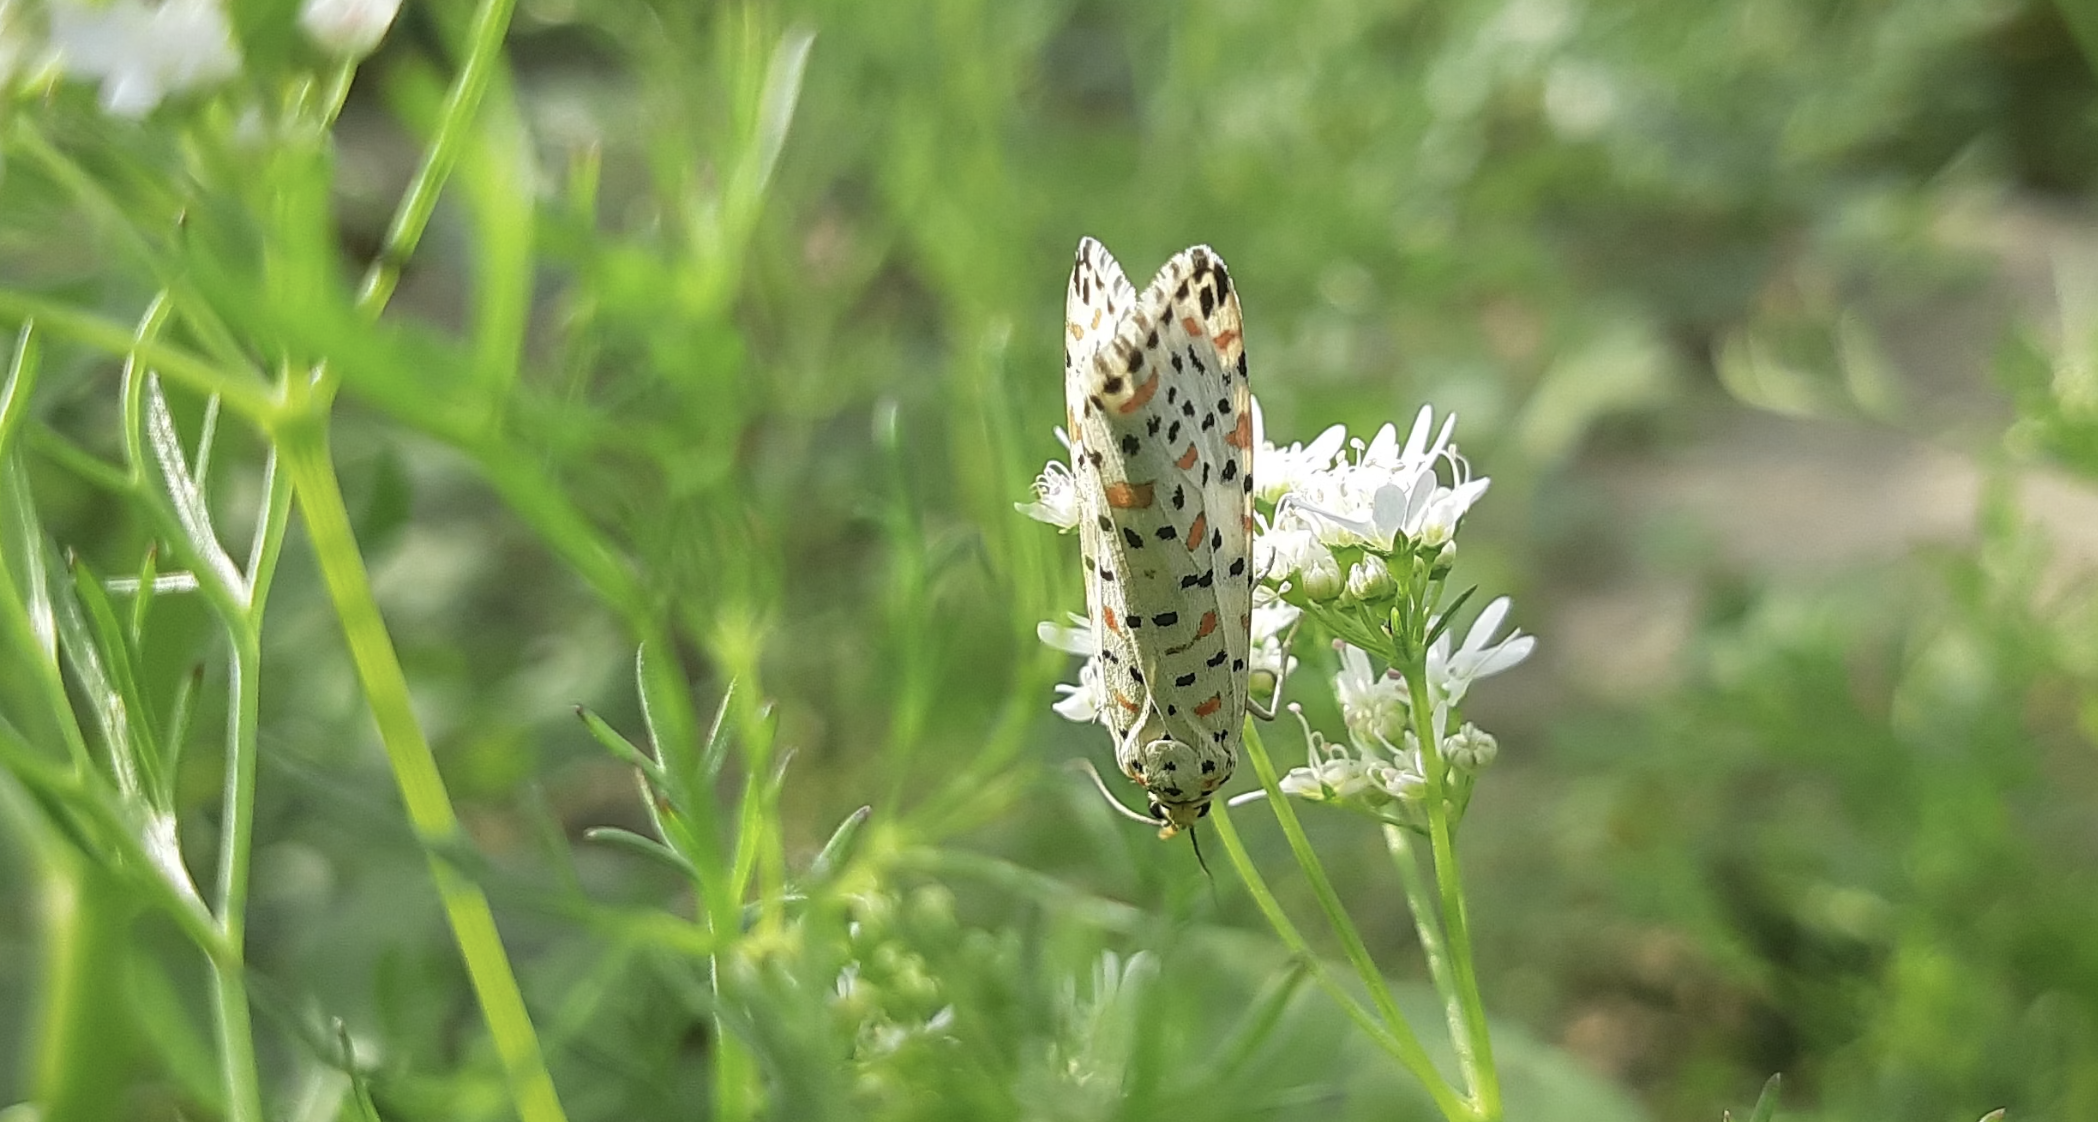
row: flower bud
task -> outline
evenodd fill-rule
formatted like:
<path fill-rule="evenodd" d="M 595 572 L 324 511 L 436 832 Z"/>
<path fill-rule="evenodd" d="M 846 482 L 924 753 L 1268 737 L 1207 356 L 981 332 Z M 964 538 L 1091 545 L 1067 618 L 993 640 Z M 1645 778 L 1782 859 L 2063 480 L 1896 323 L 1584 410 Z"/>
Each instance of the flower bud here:
<path fill-rule="evenodd" d="M 1305 595 L 1315 603 L 1336 600 L 1345 590 L 1345 581 L 1337 561 L 1328 550 L 1320 549 L 1311 552 L 1303 561 L 1297 575 L 1298 582 Z"/>
<path fill-rule="evenodd" d="M 1380 763 L 1373 768 L 1373 780 L 1384 795 L 1403 804 L 1417 804 L 1424 798 L 1426 790 L 1425 779 L 1416 771 Z"/>
<path fill-rule="evenodd" d="M 1373 601 L 1389 596 L 1395 587 L 1395 582 L 1383 557 L 1373 553 L 1367 553 L 1350 568 L 1346 581 L 1345 593 L 1348 599 L 1359 601 Z"/>
<path fill-rule="evenodd" d="M 1497 756 L 1498 750 L 1497 738 L 1468 722 L 1444 740 L 1444 752 L 1451 765 L 1460 771 L 1477 772 L 1489 766 Z"/>

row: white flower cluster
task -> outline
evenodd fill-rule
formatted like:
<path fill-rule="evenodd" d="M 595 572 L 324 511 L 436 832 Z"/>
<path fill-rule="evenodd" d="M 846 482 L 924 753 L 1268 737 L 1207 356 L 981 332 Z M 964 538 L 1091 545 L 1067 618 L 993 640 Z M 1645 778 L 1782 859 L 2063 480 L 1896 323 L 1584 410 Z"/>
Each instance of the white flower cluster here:
<path fill-rule="evenodd" d="M 1397 574 L 1447 571 L 1458 525 L 1490 483 L 1474 477 L 1452 440 L 1456 417 L 1450 414 L 1437 428 L 1432 409 L 1423 406 L 1402 443 L 1395 426 L 1386 423 L 1366 443 L 1334 425 L 1308 444 L 1269 444 L 1259 403 L 1254 401 L 1254 494 L 1260 506 L 1252 548 L 1255 573 L 1251 671 L 1279 682 L 1297 667 L 1285 647 L 1307 605 L 1316 619 L 1344 610 L 1378 617 L 1404 590 Z M 1347 744 L 1332 744 L 1306 726 L 1310 760 L 1281 780 L 1283 792 L 1310 800 L 1345 803 L 1390 818 L 1392 806 L 1409 807 L 1427 790 L 1409 687 L 1397 670 L 1377 671 L 1369 652 L 1343 643 L 1335 689 L 1348 730 Z M 1446 731 L 1473 681 L 1512 668 L 1530 655 L 1536 640 L 1517 631 L 1497 639 L 1511 607 L 1505 596 L 1486 605 L 1455 649 L 1445 629 L 1425 652 L 1425 678 L 1429 715 L 1444 766 L 1469 776 L 1490 763 L 1498 751 L 1494 737 L 1467 723 Z M 1055 711 L 1076 722 L 1099 720 L 1104 699 L 1097 662 L 1098 643 L 1088 620 L 1073 614 L 1068 625 L 1041 623 L 1037 633 L 1045 644 L 1086 658 L 1077 683 L 1059 685 Z M 1068 532 L 1081 515 L 1076 477 L 1064 463 L 1051 462 L 1034 483 L 1034 501 L 1014 504 L 1019 511 Z"/>
<path fill-rule="evenodd" d="M 1376 599 L 1393 588 L 1389 555 L 1410 548 L 1434 550 L 1444 562 L 1453 554 L 1455 530 L 1464 515 L 1487 490 L 1488 478 L 1471 479 L 1469 467 L 1451 441 L 1456 418 L 1451 414 L 1430 440 L 1434 412 L 1424 405 L 1402 446 L 1392 424 L 1382 426 L 1368 443 L 1349 440 L 1342 426 L 1331 427 L 1310 443 L 1279 448 L 1266 442 L 1263 416 L 1255 402 L 1254 424 L 1258 447 L 1254 462 L 1256 496 L 1274 506 L 1274 514 L 1255 540 L 1255 571 L 1316 601 Z M 1343 568 L 1339 551 L 1362 551 Z M 1447 465 L 1451 481 L 1443 483 L 1437 465 Z"/>
<path fill-rule="evenodd" d="M 227 15 L 217 0 L 172 0 L 152 5 L 139 0 L 118 0 L 105 4 L 91 4 L 75 0 L 55 0 L 50 7 L 50 46 L 63 72 L 75 78 L 99 81 L 102 108 L 113 116 L 141 118 L 169 95 L 220 83 L 238 75 L 242 61 Z"/>
<path fill-rule="evenodd" d="M 1403 809 L 1417 803 L 1427 789 L 1408 685 L 1396 671 L 1377 672 L 1367 651 L 1340 643 L 1341 666 L 1333 685 L 1350 741 L 1344 745 L 1329 742 L 1306 725 L 1308 764 L 1291 770 L 1279 783 L 1284 793 L 1309 800 L 1351 804 L 1380 815 L 1394 801 Z M 1448 732 L 1449 717 L 1475 680 L 1508 670 L 1524 661 L 1535 648 L 1535 638 L 1517 631 L 1496 639 L 1511 603 L 1503 596 L 1483 610 L 1453 654 L 1447 630 L 1431 644 L 1426 661 L 1426 687 L 1431 706 L 1430 725 L 1436 734 L 1442 760 L 1459 773 L 1473 774 L 1490 765 L 1499 750 L 1496 738 L 1468 722 Z M 1261 797 L 1256 792 L 1234 799 L 1234 803 Z"/>
<path fill-rule="evenodd" d="M 218 85 L 239 76 L 243 59 L 222 0 L 108 0 L 50 0 L 48 51 L 58 70 L 73 79 L 98 82 L 103 111 L 120 118 L 143 118 L 167 97 Z M 380 42 L 397 16 L 401 0 L 304 0 L 297 20 L 312 44 L 327 54 L 352 59 L 368 54 Z M 13 48 L 13 27 L 5 28 L 9 42 L 0 47 Z"/>

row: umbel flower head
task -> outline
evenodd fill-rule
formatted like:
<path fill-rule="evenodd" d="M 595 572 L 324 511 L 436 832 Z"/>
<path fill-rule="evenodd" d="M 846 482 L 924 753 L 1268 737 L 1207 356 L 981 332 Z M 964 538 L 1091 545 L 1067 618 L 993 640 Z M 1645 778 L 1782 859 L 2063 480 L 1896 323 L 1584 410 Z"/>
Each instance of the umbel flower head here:
<path fill-rule="evenodd" d="M 1335 600 L 1374 601 L 1392 593 L 1393 555 L 1422 551 L 1441 558 L 1463 517 L 1488 488 L 1489 479 L 1471 477 L 1469 466 L 1452 442 L 1456 418 L 1449 414 L 1436 429 L 1432 408 L 1423 406 L 1403 444 L 1394 425 L 1384 424 L 1367 443 L 1349 439 L 1344 428 L 1334 425 L 1309 444 L 1277 447 L 1266 440 L 1264 418 L 1255 403 L 1255 494 L 1274 505 L 1262 536 L 1262 572 L 1281 586 L 1314 603 Z"/>

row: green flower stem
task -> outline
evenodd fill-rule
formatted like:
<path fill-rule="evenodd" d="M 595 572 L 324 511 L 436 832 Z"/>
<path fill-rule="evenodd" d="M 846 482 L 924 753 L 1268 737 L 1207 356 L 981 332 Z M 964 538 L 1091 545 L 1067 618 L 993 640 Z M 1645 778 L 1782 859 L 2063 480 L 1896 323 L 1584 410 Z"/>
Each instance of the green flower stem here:
<path fill-rule="evenodd" d="M 469 128 L 501 57 L 501 50 L 516 0 L 482 0 L 474 15 L 463 62 L 448 91 L 435 133 L 413 178 L 398 205 L 381 250 L 362 282 L 357 299 L 358 309 L 376 317 L 396 288 L 402 266 L 413 254 L 435 208 L 442 187 L 469 138 Z"/>
<path fill-rule="evenodd" d="M 1447 1118 L 1476 1118 L 1472 1108 L 1442 1096 L 1454 1094 L 1414 1035 L 1384 979 L 1353 921 L 1326 877 L 1326 871 L 1297 817 L 1297 807 L 1291 806 L 1258 731 L 1251 721 L 1246 721 L 1246 752 L 1260 781 L 1292 853 L 1326 916 L 1326 922 L 1341 939 L 1341 946 L 1390 1033 L 1407 1051 L 1401 1060 L 1427 1088 Z"/>
<path fill-rule="evenodd" d="M 503 1066 L 518 1113 L 525 1122 L 554 1122 L 565 1119 L 526 1007 L 486 899 L 480 888 L 438 855 L 464 842 L 433 754 L 414 714 L 406 680 L 371 588 L 329 454 L 324 415 L 291 415 L 277 428 L 278 446 L 295 491 L 318 563 L 333 602 L 413 828 L 429 855 L 432 875 Z"/>
<path fill-rule="evenodd" d="M 217 890 L 214 911 L 231 962 L 214 962 L 214 1021 L 223 1084 L 227 1095 L 227 1118 L 235 1122 L 260 1122 L 264 1119 L 244 964 L 245 916 L 253 835 L 254 799 L 259 711 L 260 631 L 244 620 L 228 621 L 233 640 L 229 661 L 228 726 Z"/>
<path fill-rule="evenodd" d="M 263 1120 L 259 1077 L 254 1053 L 251 1011 L 245 981 L 245 918 L 253 840 L 254 803 L 258 748 L 261 647 L 264 607 L 287 526 L 291 500 L 290 483 L 272 456 L 265 471 L 264 497 L 247 572 L 249 583 L 245 612 L 223 618 L 231 640 L 227 741 L 218 880 L 214 911 L 232 963 L 214 963 L 214 1019 L 230 1120 Z"/>
<path fill-rule="evenodd" d="M 1336 981 L 1286 914 L 1249 857 L 1233 825 L 1227 808 L 1221 802 L 1214 804 L 1210 818 L 1229 859 L 1259 909 L 1281 939 L 1318 984 L 1377 1046 L 1389 1053 L 1419 1081 L 1447 1119 L 1469 1119 L 1472 1112 L 1437 1069 L 1401 1017 L 1393 1028 L 1381 1023 Z M 1389 995 L 1380 976 L 1366 981 L 1373 998 L 1381 993 L 1388 1003 Z M 1270 802 L 1279 798 L 1271 792 Z"/>
<path fill-rule="evenodd" d="M 228 707 L 217 887 L 213 911 L 224 954 L 213 958 L 213 1020 L 228 1117 L 235 1122 L 260 1122 L 264 1118 L 244 960 L 245 916 L 252 853 L 263 607 L 288 518 L 291 493 L 270 463 L 246 581 L 232 580 L 206 556 L 222 552 L 219 541 L 194 541 L 164 489 L 146 484 L 154 474 L 184 469 L 157 463 L 146 446 L 144 404 L 147 376 L 138 351 L 152 343 L 171 311 L 171 294 L 162 292 L 142 315 L 125 368 L 122 393 L 126 456 L 132 493 L 143 499 L 163 538 L 191 571 L 229 638 Z M 199 468 L 208 452 L 208 444 L 198 450 Z"/>
<path fill-rule="evenodd" d="M 1394 862 L 1434 985 L 1443 1002 L 1447 1027 L 1453 1042 L 1466 1037 L 1468 1020 L 1453 973 L 1447 945 L 1438 920 L 1439 910 L 1434 893 L 1423 876 L 1409 832 L 1398 825 L 1387 823 L 1382 827 L 1387 849 Z"/>
<path fill-rule="evenodd" d="M 61 843 L 35 844 L 31 847 L 39 852 L 37 879 L 44 927 L 40 1022 L 29 1075 L 37 1118 L 63 1120 L 119 1117 L 124 1106 L 123 1081 L 115 1077 L 122 1063 L 111 1059 L 126 1050 L 137 1030 L 120 1014 L 126 1002 L 123 965 L 131 951 L 126 935 L 138 910 L 122 880 Z"/>
<path fill-rule="evenodd" d="M 1407 670 L 1411 717 L 1420 747 L 1427 788 L 1426 806 L 1433 871 L 1441 896 L 1440 913 L 1447 940 L 1456 998 L 1463 1008 L 1465 1030 L 1452 1039 L 1479 1117 L 1490 1121 L 1501 1117 L 1502 1105 L 1488 1027 L 1473 960 L 1461 873 L 1455 849 L 1451 809 L 1446 797 L 1446 763 L 1439 750 L 1424 663 L 1413 663 Z"/>

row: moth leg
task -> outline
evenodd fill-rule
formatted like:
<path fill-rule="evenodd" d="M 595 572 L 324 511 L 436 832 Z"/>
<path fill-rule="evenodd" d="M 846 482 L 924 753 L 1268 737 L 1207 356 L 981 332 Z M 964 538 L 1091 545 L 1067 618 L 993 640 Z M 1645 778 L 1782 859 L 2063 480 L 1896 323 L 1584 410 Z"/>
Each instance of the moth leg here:
<path fill-rule="evenodd" d="M 1134 821 L 1150 826 L 1159 826 L 1158 820 L 1148 815 L 1142 814 L 1130 808 L 1115 797 L 1109 790 L 1104 780 L 1090 760 L 1078 759 L 1070 762 L 1070 766 L 1085 773 L 1092 781 L 1102 798 L 1119 814 Z"/>
<path fill-rule="evenodd" d="M 1248 710 L 1255 716 L 1266 721 L 1274 720 L 1280 709 L 1280 699 L 1285 683 L 1295 636 L 1301 623 L 1300 618 L 1292 622 L 1283 639 L 1281 669 L 1276 673 L 1274 688 L 1266 705 L 1249 697 L 1247 703 Z"/>

